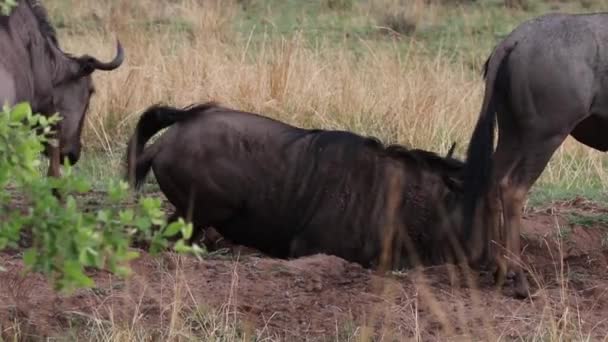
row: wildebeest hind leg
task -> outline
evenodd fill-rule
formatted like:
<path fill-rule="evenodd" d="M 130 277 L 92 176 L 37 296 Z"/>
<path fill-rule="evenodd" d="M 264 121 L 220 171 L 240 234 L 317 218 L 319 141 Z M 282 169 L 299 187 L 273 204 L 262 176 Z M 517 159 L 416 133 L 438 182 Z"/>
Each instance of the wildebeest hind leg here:
<path fill-rule="evenodd" d="M 515 167 L 520 159 L 520 156 L 514 151 L 517 151 L 517 143 L 515 139 L 511 139 L 509 135 L 505 134 L 501 134 L 493 158 L 493 167 L 489 191 L 479 209 L 483 215 L 477 217 L 478 220 L 482 219 L 481 223 L 484 228 L 477 233 L 481 243 L 480 245 L 474 245 L 474 249 L 481 249 L 475 253 L 481 253 L 481 260 L 487 263 L 489 268 L 494 268 L 495 283 L 498 288 L 502 287 L 504 283 L 507 270 L 506 260 L 502 256 L 500 249 L 504 242 L 505 236 L 504 231 L 501 227 L 502 208 L 501 191 L 499 184 L 501 180 L 508 179 L 508 176 Z"/>
<path fill-rule="evenodd" d="M 521 265 L 521 253 L 520 238 L 522 223 L 523 206 L 529 190 L 543 171 L 554 152 L 561 144 L 566 137 L 562 135 L 554 135 L 552 138 L 540 141 L 532 141 L 520 140 L 519 148 L 510 153 L 519 154 L 520 158 L 511 172 L 499 181 L 499 191 L 503 208 L 504 222 L 504 228 L 507 258 L 507 269 L 502 271 L 513 272 L 514 278 L 514 287 L 515 295 L 521 298 L 529 296 L 529 286 Z M 506 276 L 504 273 L 498 276 Z"/>
<path fill-rule="evenodd" d="M 49 168 L 48 166 L 47 176 L 57 178 L 61 177 L 61 173 L 60 169 L 61 163 L 60 150 L 59 146 L 52 146 L 52 143 L 49 143 L 47 146 L 49 162 Z M 52 192 L 57 199 L 61 200 L 61 196 L 57 189 L 53 187 Z"/>

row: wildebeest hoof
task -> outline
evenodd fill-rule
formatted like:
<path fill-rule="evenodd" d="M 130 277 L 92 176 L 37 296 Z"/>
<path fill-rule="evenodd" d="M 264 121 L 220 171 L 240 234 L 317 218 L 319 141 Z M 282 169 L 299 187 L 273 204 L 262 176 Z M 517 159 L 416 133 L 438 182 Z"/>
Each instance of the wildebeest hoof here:
<path fill-rule="evenodd" d="M 498 267 L 494 270 L 494 274 L 493 272 L 495 286 L 497 289 L 501 289 L 504 285 L 507 279 L 507 274 L 504 270 L 499 267 Z"/>
<path fill-rule="evenodd" d="M 519 275 L 521 276 L 515 278 L 514 289 L 514 294 L 517 299 L 525 299 L 529 297 L 530 296 L 529 289 L 529 284 L 528 284 L 526 276 L 523 274 Z"/>

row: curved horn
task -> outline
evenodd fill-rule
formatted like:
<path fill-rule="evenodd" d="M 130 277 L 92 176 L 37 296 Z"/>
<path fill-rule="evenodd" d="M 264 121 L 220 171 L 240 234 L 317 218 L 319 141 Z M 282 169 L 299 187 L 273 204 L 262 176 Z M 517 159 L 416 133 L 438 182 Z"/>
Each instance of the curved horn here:
<path fill-rule="evenodd" d="M 446 156 L 446 158 L 452 158 L 452 156 L 454 152 L 456 146 L 456 142 L 453 142 L 453 143 Z"/>
<path fill-rule="evenodd" d="M 117 38 L 117 51 L 116 55 L 112 61 L 108 62 L 101 62 L 95 58 L 91 58 L 91 65 L 94 69 L 108 71 L 113 70 L 119 67 L 123 63 L 124 59 L 124 51 L 121 44 Z"/>

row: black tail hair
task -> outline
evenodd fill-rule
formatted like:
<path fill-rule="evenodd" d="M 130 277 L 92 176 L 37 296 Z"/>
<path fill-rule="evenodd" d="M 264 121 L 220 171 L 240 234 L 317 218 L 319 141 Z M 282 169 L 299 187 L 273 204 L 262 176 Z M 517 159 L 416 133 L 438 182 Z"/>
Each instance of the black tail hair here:
<path fill-rule="evenodd" d="M 484 65 L 483 75 L 486 80 L 485 85 L 485 93 L 479 118 L 473 133 L 468 147 L 464 172 L 463 222 L 464 242 L 469 242 L 472 236 L 474 216 L 478 201 L 488 189 L 493 166 L 491 161 L 494 148 L 494 132 L 496 124 L 496 109 L 495 86 L 497 75 L 504 61 L 515 47 L 517 42 L 508 45 L 500 45 L 487 60 Z"/>
<path fill-rule="evenodd" d="M 154 155 L 145 153 L 144 148 L 149 139 L 161 130 L 176 123 L 190 118 L 194 115 L 219 106 L 216 102 L 206 102 L 206 103 L 179 108 L 163 105 L 153 105 L 146 109 L 141 115 L 134 132 L 128 143 L 126 154 L 126 164 L 125 177 L 133 188 L 139 189 L 148 173 L 151 167 Z"/>

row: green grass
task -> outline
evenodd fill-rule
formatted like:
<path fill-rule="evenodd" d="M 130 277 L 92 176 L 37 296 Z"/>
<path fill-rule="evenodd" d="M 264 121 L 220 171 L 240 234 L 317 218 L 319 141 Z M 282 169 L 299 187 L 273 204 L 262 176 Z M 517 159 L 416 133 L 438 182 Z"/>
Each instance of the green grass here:
<path fill-rule="evenodd" d="M 608 227 L 608 214 L 588 215 L 584 215 L 577 213 L 572 213 L 568 215 L 568 220 L 571 225 L 577 225 L 585 227 L 591 227 L 596 225 L 600 225 L 603 227 Z"/>
<path fill-rule="evenodd" d="M 397 42 L 397 47 L 405 53 L 410 46 L 409 39 L 415 39 L 428 49 L 429 57 L 439 54 L 456 61 L 465 61 L 471 68 L 473 72 L 477 72 L 494 45 L 522 22 L 536 16 L 549 12 L 560 11 L 574 13 L 590 11 L 598 11 L 604 9 L 604 3 L 600 0 L 560 1 L 529 0 L 526 10 L 505 8 L 503 0 L 489 0 L 479 1 L 468 4 L 444 5 L 437 8 L 435 18 L 431 18 L 423 13 L 412 12 L 412 1 L 397 1 L 397 5 L 383 6 L 390 1 L 353 0 L 353 6 L 348 10 L 329 10 L 325 4 L 328 0 L 307 1 L 289 0 L 249 0 L 235 23 L 238 32 L 254 46 L 268 37 L 282 36 L 287 38 L 295 34 L 302 34 L 311 46 L 320 46 L 325 42 L 333 43 L 342 42 L 355 51 L 363 49 L 361 42 L 363 39 L 370 50 L 381 48 L 394 48 L 394 43 L 382 28 L 388 24 L 382 19 L 398 10 L 411 14 L 402 19 L 417 28 L 414 32 L 400 36 L 401 40 Z"/>
<path fill-rule="evenodd" d="M 540 183 L 534 185 L 529 195 L 529 206 L 540 206 L 555 201 L 565 200 L 580 196 L 589 200 L 601 203 L 608 203 L 608 194 L 600 187 L 596 187 L 589 184 L 574 188 L 567 188 L 560 184 L 545 183 L 545 184 Z"/>

